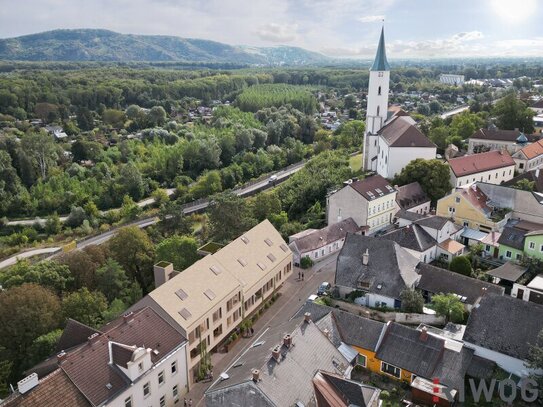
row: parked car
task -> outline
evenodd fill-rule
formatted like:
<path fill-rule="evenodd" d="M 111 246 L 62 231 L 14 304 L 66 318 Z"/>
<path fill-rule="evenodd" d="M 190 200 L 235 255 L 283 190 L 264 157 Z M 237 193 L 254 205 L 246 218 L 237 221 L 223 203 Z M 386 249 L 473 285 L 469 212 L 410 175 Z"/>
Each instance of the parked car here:
<path fill-rule="evenodd" d="M 309 302 L 313 302 L 318 299 L 318 296 L 314 294 L 313 294 L 309 296 L 307 301 Z"/>
<path fill-rule="evenodd" d="M 268 180 L 269 183 L 273 183 L 273 182 L 277 181 L 277 177 L 278 179 L 277 175 L 273 174 L 275 175 L 270 176 Z"/>
<path fill-rule="evenodd" d="M 321 296 L 327 294 L 331 287 L 331 284 L 327 282 L 323 282 L 319 287 L 317 293 L 317 295 Z"/>

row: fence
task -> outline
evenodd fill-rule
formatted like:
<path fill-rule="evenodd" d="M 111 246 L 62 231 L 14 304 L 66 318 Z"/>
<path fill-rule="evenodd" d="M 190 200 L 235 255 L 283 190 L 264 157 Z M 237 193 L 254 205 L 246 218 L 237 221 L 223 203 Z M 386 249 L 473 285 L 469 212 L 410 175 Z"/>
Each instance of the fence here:
<path fill-rule="evenodd" d="M 440 316 L 434 315 L 412 313 L 392 312 L 385 312 L 376 310 L 352 303 L 336 300 L 332 300 L 332 306 L 338 307 L 340 309 L 354 314 L 383 322 L 387 322 L 391 321 L 404 324 L 418 325 L 422 323 L 430 325 L 445 325 L 445 318 Z"/>

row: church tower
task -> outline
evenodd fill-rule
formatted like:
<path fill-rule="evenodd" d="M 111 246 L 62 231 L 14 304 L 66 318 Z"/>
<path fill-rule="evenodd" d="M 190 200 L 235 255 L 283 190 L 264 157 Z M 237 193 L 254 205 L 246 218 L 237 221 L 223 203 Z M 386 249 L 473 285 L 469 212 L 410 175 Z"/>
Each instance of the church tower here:
<path fill-rule="evenodd" d="M 376 158 L 378 154 L 378 138 L 377 133 L 384 125 L 387 118 L 390 69 L 386 56 L 384 33 L 384 26 L 381 32 L 377 51 L 375 59 L 370 69 L 368 93 L 367 98 L 366 133 L 364 144 L 364 170 L 376 170 Z"/>

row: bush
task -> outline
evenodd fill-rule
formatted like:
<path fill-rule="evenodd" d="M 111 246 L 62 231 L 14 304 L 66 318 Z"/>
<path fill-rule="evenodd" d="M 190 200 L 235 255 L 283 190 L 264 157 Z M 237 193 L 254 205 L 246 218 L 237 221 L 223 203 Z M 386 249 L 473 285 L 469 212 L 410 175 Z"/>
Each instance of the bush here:
<path fill-rule="evenodd" d="M 473 271 L 471 265 L 469 258 L 466 256 L 458 256 L 454 258 L 453 259 L 449 267 L 451 271 L 467 276 L 471 276 Z"/>
<path fill-rule="evenodd" d="M 306 256 L 307 257 L 303 257 L 300 262 L 300 265 L 302 269 L 306 269 L 312 267 L 314 263 L 311 258 Z"/>

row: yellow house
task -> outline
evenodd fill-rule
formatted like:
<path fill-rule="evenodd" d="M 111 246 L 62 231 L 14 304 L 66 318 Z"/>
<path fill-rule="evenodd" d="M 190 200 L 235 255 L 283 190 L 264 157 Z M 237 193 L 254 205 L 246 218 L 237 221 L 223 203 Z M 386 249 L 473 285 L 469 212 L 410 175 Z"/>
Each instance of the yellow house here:
<path fill-rule="evenodd" d="M 499 210 L 495 210 L 488 205 L 489 198 L 474 184 L 469 186 L 456 188 L 454 192 L 442 198 L 438 201 L 436 214 L 445 217 L 452 218 L 456 224 L 485 232 L 497 231 L 502 230 L 509 217 L 508 214 Z"/>

